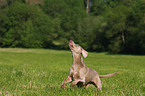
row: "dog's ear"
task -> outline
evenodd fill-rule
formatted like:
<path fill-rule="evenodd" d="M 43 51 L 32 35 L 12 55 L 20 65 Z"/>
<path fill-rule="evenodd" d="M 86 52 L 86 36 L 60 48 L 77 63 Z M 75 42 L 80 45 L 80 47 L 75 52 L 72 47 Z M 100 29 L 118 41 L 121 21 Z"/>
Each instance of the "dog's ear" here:
<path fill-rule="evenodd" d="M 86 50 L 82 49 L 82 54 L 84 57 L 85 59 L 87 57 L 88 53 Z"/>

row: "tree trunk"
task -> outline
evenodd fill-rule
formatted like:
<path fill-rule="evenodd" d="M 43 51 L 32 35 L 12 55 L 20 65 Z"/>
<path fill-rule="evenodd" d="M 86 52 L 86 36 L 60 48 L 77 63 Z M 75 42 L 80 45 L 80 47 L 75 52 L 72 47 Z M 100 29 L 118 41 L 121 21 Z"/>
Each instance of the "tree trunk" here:
<path fill-rule="evenodd" d="M 122 31 L 122 40 L 124 44 L 125 42 L 125 38 L 124 31 Z"/>
<path fill-rule="evenodd" d="M 90 9 L 90 0 L 87 0 L 87 4 L 86 9 L 87 15 L 89 13 Z"/>

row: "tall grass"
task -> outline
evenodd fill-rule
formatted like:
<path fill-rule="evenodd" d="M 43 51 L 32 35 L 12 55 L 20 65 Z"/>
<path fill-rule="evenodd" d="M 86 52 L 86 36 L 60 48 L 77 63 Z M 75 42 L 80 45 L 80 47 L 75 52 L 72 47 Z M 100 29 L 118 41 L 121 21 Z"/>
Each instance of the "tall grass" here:
<path fill-rule="evenodd" d="M 82 88 L 77 88 L 76 86 L 72 88 L 70 88 L 70 83 L 66 84 L 66 85 L 65 89 L 61 89 L 60 87 L 63 80 L 67 78 L 70 66 L 71 66 L 72 62 L 72 56 L 70 51 L 53 50 L 41 49 L 13 49 L 7 48 L 9 49 L 0 49 L 0 95 L 5 95 L 10 96 L 12 95 L 17 96 L 30 96 L 34 95 L 43 96 L 75 96 L 110 96 L 144 96 L 145 94 L 145 56 L 123 55 L 112 55 L 105 53 L 92 53 L 90 52 L 88 56 L 84 61 L 87 65 L 87 66 L 92 68 L 96 70 L 99 74 L 108 74 L 114 72 L 119 72 L 120 74 L 114 76 L 109 78 L 101 78 L 102 84 L 102 92 L 98 91 L 97 90 L 94 86 L 89 86 L 89 88 L 84 87 Z"/>

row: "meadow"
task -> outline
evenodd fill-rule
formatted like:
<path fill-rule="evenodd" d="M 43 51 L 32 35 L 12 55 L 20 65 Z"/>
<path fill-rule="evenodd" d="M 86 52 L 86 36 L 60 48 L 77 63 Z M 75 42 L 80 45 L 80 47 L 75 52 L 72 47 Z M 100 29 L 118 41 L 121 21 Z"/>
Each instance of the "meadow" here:
<path fill-rule="evenodd" d="M 102 92 L 98 91 L 97 90 L 94 86 L 79 88 L 76 86 L 72 88 L 70 86 L 71 83 L 66 84 L 65 90 L 60 88 L 62 81 L 68 77 L 68 75 L 69 69 L 72 63 L 72 55 L 70 51 L 45 49 L 33 49 L 11 48 L 0 48 L 0 95 L 5 96 L 61 96 L 145 96 L 145 56 L 143 55 L 116 55 L 105 53 L 101 53 L 89 52 L 88 57 L 84 59 L 84 61 L 88 67 L 90 67 L 96 70 L 100 75 L 107 74 L 115 72 L 119 72 L 120 74 L 114 76 L 109 78 L 101 78 L 102 86 Z"/>

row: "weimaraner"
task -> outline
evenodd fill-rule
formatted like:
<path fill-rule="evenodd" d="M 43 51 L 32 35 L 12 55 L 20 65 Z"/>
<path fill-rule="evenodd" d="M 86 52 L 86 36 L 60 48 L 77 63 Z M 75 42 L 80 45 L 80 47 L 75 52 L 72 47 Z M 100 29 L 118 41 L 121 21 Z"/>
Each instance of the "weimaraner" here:
<path fill-rule="evenodd" d="M 76 44 L 71 40 L 70 39 L 69 45 L 71 52 L 72 50 L 73 59 L 73 63 L 69 71 L 69 75 L 67 79 L 63 80 L 61 87 L 62 88 L 64 88 L 66 83 L 68 83 L 72 81 L 71 87 L 75 86 L 76 84 L 79 87 L 86 86 L 90 84 L 92 84 L 96 86 L 97 88 L 97 89 L 101 90 L 102 89 L 102 85 L 101 82 L 100 77 L 103 78 L 110 77 L 116 74 L 118 74 L 118 72 L 112 73 L 113 74 L 102 75 L 98 75 L 98 73 L 94 70 L 86 66 L 86 65 L 83 61 L 83 59 L 82 55 L 83 55 L 86 58 L 88 54 L 88 52 L 86 51 L 77 44 Z M 81 52 L 82 54 L 81 56 Z"/>

